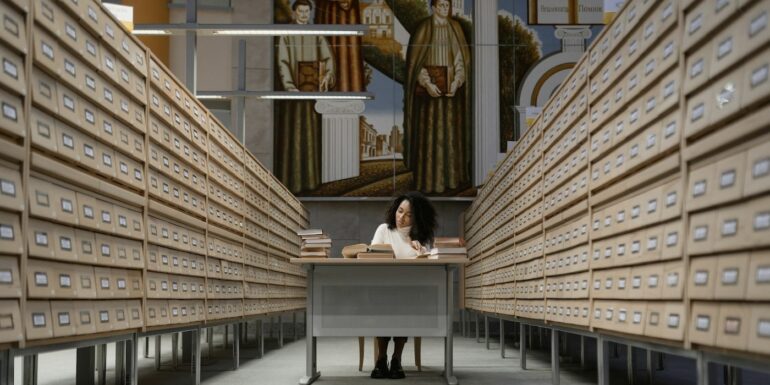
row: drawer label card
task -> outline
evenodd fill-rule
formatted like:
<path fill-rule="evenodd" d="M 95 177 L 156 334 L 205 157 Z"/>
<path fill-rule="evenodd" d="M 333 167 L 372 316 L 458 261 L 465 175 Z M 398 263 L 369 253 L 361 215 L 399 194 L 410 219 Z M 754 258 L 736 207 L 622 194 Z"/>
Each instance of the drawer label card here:
<path fill-rule="evenodd" d="M 675 192 L 671 192 L 667 194 L 666 199 L 666 207 L 670 207 L 676 204 L 677 200 L 677 193 Z"/>
<path fill-rule="evenodd" d="M 763 284 L 770 283 L 770 265 L 764 265 L 762 266 L 758 266 L 757 269 L 756 278 L 756 282 L 759 283 Z"/>
<path fill-rule="evenodd" d="M 110 285 L 109 278 L 101 278 L 100 281 L 100 285 L 102 289 L 109 289 Z"/>
<path fill-rule="evenodd" d="M 758 33 L 766 28 L 768 21 L 768 16 L 766 11 L 763 11 L 762 13 L 751 21 L 749 29 L 749 36 L 754 37 Z"/>
<path fill-rule="evenodd" d="M 38 286 L 48 286 L 48 277 L 46 273 L 39 272 L 35 272 L 35 284 Z"/>
<path fill-rule="evenodd" d="M 45 315 L 42 313 L 33 313 L 32 318 L 32 322 L 34 327 L 44 327 L 46 326 L 46 322 Z"/>
<path fill-rule="evenodd" d="M 731 36 L 726 39 L 720 43 L 718 45 L 717 54 L 717 58 L 720 59 L 731 52 L 733 44 L 732 43 L 732 36 Z"/>
<path fill-rule="evenodd" d="M 16 196 L 16 186 L 14 182 L 9 180 L 1 179 L 0 180 L 0 190 L 2 194 L 14 197 Z"/>
<path fill-rule="evenodd" d="M 635 311 L 633 314 L 633 318 L 632 322 L 635 324 L 641 324 L 642 314 L 640 311 Z"/>
<path fill-rule="evenodd" d="M 66 237 L 60 237 L 60 248 L 67 251 L 71 251 L 72 247 L 72 243 L 70 238 Z"/>
<path fill-rule="evenodd" d="M 732 236 L 736 234 L 737 230 L 737 219 L 730 219 L 725 221 L 722 225 L 722 236 Z"/>
<path fill-rule="evenodd" d="M 100 322 L 103 322 L 101 323 L 109 322 L 109 312 L 107 311 L 101 311 L 99 312 Z"/>
<path fill-rule="evenodd" d="M 675 246 L 678 242 L 678 232 L 672 232 L 667 235 L 666 241 L 666 245 L 667 247 L 671 247 Z"/>
<path fill-rule="evenodd" d="M 73 202 L 68 199 L 62 198 L 60 202 L 61 209 L 65 212 L 72 213 L 73 211 Z"/>
<path fill-rule="evenodd" d="M 675 272 L 673 273 L 669 273 L 667 277 L 667 285 L 670 287 L 674 287 L 678 286 L 679 278 L 679 274 Z"/>
<path fill-rule="evenodd" d="M 766 81 L 768 77 L 768 70 L 769 72 L 768 64 L 766 64 L 756 69 L 752 72 L 751 79 L 751 87 L 755 87 Z"/>
<path fill-rule="evenodd" d="M 59 285 L 62 287 L 67 288 L 71 287 L 71 278 L 70 276 L 65 274 L 61 274 L 59 277 Z"/>
<path fill-rule="evenodd" d="M 756 215 L 754 219 L 754 229 L 757 230 L 762 230 L 766 229 L 770 227 L 770 212 L 763 212 L 756 214 Z"/>
<path fill-rule="evenodd" d="M 725 269 L 722 273 L 722 284 L 728 285 L 732 285 L 737 284 L 739 274 L 739 270 L 736 268 L 728 268 L 730 269 Z"/>
<path fill-rule="evenodd" d="M 696 286 L 703 286 L 707 284 L 708 282 L 708 271 L 701 270 L 697 270 L 694 274 L 694 276 L 693 280 Z"/>
<path fill-rule="evenodd" d="M 651 251 L 656 249 L 658 244 L 658 241 L 657 236 L 653 236 L 653 237 L 648 238 L 647 243 L 647 250 Z"/>
<path fill-rule="evenodd" d="M 17 108 L 13 106 L 4 102 L 2 104 L 3 116 L 16 122 L 18 118 L 17 114 Z"/>
<path fill-rule="evenodd" d="M 40 246 L 48 246 L 48 238 L 47 233 L 43 232 L 35 232 L 35 243 Z"/>
<path fill-rule="evenodd" d="M 702 315 L 698 315 L 696 319 L 696 329 L 700 331 L 708 331 L 710 326 L 710 317 L 708 316 Z"/>
<path fill-rule="evenodd" d="M 728 317 L 727 319 L 726 317 L 724 329 L 725 334 L 735 335 L 740 333 L 741 321 L 740 319 L 732 317 Z"/>
<path fill-rule="evenodd" d="M 13 282 L 13 276 L 11 270 L 7 269 L 4 269 L 0 270 L 0 284 L 12 284 Z"/>
<path fill-rule="evenodd" d="M 699 226 L 695 228 L 694 233 L 694 239 L 697 241 L 701 241 L 707 239 L 708 235 L 708 226 L 704 225 L 703 226 Z"/>
<path fill-rule="evenodd" d="M 668 318 L 668 327 L 671 328 L 677 328 L 679 327 L 680 317 L 678 314 L 670 314 Z"/>
<path fill-rule="evenodd" d="M 654 288 L 658 286 L 658 276 L 656 275 L 652 275 L 648 277 L 648 287 Z"/>
<path fill-rule="evenodd" d="M 762 177 L 770 173 L 770 158 L 764 158 L 766 159 L 761 159 L 755 162 L 751 170 L 751 173 L 754 179 Z"/>
<path fill-rule="evenodd" d="M 18 80 L 18 69 L 16 65 L 12 62 L 4 58 L 3 61 L 3 69 L 5 73 L 14 78 Z"/>
<path fill-rule="evenodd" d="M 690 72 L 689 73 L 690 79 L 693 79 L 702 73 L 704 68 L 704 59 L 702 58 L 697 59 L 690 68 Z"/>
<path fill-rule="evenodd" d="M 770 337 L 770 320 L 766 319 L 760 319 L 758 323 L 758 336 L 766 338 Z"/>
<path fill-rule="evenodd" d="M 70 318 L 69 313 L 65 312 L 62 312 L 58 314 L 58 321 L 60 326 L 66 326 L 70 325 Z"/>
<path fill-rule="evenodd" d="M 703 117 L 705 110 L 705 104 L 702 102 L 694 106 L 694 107 L 691 114 L 691 122 L 694 122 L 698 120 Z"/>
<path fill-rule="evenodd" d="M 652 213 L 656 211 L 657 207 L 657 199 L 653 199 L 648 202 L 647 211 L 647 213 Z"/>
<path fill-rule="evenodd" d="M 698 197 L 705 194 L 706 190 L 707 184 L 706 180 L 699 180 L 694 183 L 692 193 L 693 197 Z"/>

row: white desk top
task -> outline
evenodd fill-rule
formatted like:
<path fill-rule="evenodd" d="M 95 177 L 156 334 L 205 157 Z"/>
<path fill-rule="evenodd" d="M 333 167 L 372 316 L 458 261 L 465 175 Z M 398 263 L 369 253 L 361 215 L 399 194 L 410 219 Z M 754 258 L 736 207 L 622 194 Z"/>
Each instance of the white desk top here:
<path fill-rule="evenodd" d="M 368 259 L 346 258 L 291 258 L 290 263 L 305 265 L 305 264 L 324 265 L 368 265 L 411 266 L 418 265 L 464 265 L 470 262 L 467 258 L 447 259 L 428 259 L 424 258 L 416 259 Z"/>

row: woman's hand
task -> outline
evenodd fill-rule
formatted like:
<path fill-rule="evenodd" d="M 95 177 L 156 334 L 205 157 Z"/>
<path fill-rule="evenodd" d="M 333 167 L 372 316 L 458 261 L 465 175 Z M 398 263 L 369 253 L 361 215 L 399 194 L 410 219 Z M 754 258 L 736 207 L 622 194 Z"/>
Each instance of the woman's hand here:
<path fill-rule="evenodd" d="M 422 247 L 422 246 L 419 241 L 411 241 L 411 244 L 410 244 L 413 249 L 419 253 L 421 251 Z"/>

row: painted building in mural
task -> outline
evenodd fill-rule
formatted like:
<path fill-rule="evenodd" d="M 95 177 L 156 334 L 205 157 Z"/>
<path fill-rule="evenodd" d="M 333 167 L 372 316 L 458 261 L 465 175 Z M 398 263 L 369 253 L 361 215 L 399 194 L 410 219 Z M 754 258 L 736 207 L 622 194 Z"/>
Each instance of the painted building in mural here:
<path fill-rule="evenodd" d="M 498 22 L 499 26 L 500 49 L 501 151 L 505 151 L 524 133 L 549 98 L 567 76 L 607 21 L 623 3 L 616 0 L 590 0 L 568 1 L 534 0 L 499 0 Z"/>

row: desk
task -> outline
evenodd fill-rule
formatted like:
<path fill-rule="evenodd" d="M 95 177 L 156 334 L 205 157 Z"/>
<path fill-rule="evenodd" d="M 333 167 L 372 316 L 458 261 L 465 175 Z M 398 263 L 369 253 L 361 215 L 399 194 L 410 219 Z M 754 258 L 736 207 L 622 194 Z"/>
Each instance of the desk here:
<path fill-rule="evenodd" d="M 445 342 L 445 359 L 444 376 L 449 385 L 459 384 L 453 374 L 453 350 L 452 319 L 454 306 L 452 273 L 458 265 L 467 264 L 467 259 L 438 260 L 424 259 L 408 259 L 366 260 L 335 258 L 295 258 L 290 262 L 304 265 L 307 272 L 307 309 L 306 326 L 307 330 L 306 375 L 300 378 L 299 385 L 309 385 L 320 376 L 316 363 L 316 337 L 351 337 L 402 336 L 443 337 Z"/>

